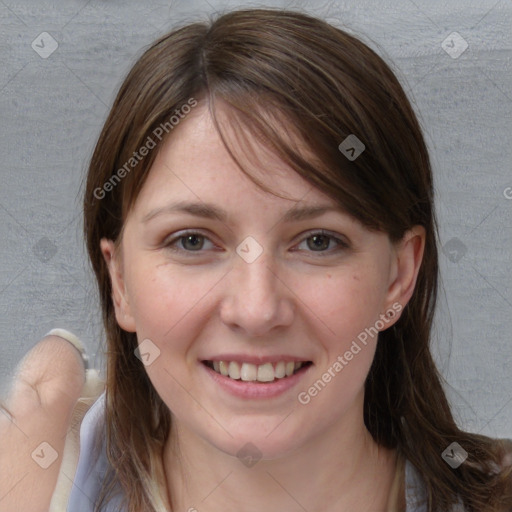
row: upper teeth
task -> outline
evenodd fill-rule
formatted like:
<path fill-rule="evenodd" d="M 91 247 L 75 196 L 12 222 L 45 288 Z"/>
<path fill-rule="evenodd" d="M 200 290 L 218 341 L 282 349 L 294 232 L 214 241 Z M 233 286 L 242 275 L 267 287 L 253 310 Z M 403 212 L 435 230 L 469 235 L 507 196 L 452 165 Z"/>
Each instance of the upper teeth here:
<path fill-rule="evenodd" d="M 241 364 L 235 361 L 213 361 L 213 367 L 215 371 L 225 376 L 238 380 L 249 381 L 270 382 L 277 378 L 282 378 L 290 376 L 298 369 L 304 365 L 304 362 L 290 362 L 280 361 L 275 364 L 275 368 L 272 363 L 268 363 L 257 365 L 245 362 Z"/>

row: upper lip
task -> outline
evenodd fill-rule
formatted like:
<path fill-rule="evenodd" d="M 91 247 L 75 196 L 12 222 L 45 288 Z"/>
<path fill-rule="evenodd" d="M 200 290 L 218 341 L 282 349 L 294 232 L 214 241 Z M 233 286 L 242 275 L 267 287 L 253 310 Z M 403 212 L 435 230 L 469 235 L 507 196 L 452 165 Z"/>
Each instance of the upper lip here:
<path fill-rule="evenodd" d="M 206 358 L 200 360 L 205 361 L 234 361 L 240 363 L 248 363 L 257 365 L 261 365 L 267 363 L 276 363 L 281 361 L 288 362 L 305 362 L 312 361 L 309 359 L 285 354 L 260 356 L 251 355 L 229 354 L 221 354 Z"/>

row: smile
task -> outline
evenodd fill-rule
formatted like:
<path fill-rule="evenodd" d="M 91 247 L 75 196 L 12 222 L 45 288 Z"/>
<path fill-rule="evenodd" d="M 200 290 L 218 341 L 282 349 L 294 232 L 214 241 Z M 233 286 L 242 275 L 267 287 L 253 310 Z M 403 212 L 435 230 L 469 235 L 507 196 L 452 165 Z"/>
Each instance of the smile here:
<path fill-rule="evenodd" d="M 240 380 L 248 382 L 255 382 L 266 383 L 275 381 L 277 379 L 284 379 L 293 375 L 298 372 L 301 368 L 311 365 L 311 361 L 293 362 L 295 361 L 279 361 L 274 363 L 268 362 L 260 365 L 244 362 L 240 363 L 236 361 L 202 361 L 205 365 L 219 374 L 234 380 Z"/>

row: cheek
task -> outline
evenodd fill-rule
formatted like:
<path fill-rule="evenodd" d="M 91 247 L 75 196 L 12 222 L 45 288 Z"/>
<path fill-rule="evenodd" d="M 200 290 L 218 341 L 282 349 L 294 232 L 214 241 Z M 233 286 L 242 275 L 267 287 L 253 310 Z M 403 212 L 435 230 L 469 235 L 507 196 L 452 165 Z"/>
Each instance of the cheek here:
<path fill-rule="evenodd" d="M 166 345 L 173 332 L 180 332 L 185 324 L 188 329 L 192 326 L 190 320 L 192 316 L 197 319 L 197 312 L 203 307 L 202 303 L 207 299 L 208 291 L 213 289 L 219 277 L 214 273 L 196 275 L 192 270 L 164 264 L 147 265 L 140 265 L 133 271 L 130 292 L 132 306 L 131 311 L 135 319 L 138 335 L 155 339 Z"/>
<path fill-rule="evenodd" d="M 298 280 L 299 292 L 301 299 L 316 321 L 322 333 L 325 333 L 328 344 L 342 348 L 347 342 L 355 337 L 363 330 L 374 325 L 380 314 L 384 312 L 382 308 L 385 301 L 387 282 L 380 268 L 375 265 L 368 265 L 355 268 L 346 267 L 315 281 Z"/>
<path fill-rule="evenodd" d="M 186 416 L 186 412 L 191 406 L 190 397 L 184 390 L 189 388 L 198 366 L 198 345 L 195 340 L 208 336 L 206 329 L 215 313 L 214 306 L 216 286 L 220 285 L 224 272 L 215 270 L 210 272 L 199 272 L 199 267 L 184 268 L 174 265 L 148 262 L 144 265 L 139 264 L 133 274 L 133 311 L 139 344 L 148 338 L 157 347 L 153 349 L 158 356 L 145 369 L 156 390 L 170 409 Z"/>
<path fill-rule="evenodd" d="M 322 346 L 322 356 L 319 362 L 317 371 L 305 388 L 302 403 L 315 400 L 315 407 L 321 407 L 326 417 L 335 416 L 348 407 L 361 390 L 373 360 L 379 332 L 375 328 L 376 322 L 384 312 L 381 308 L 386 294 L 387 282 L 382 270 L 377 264 L 334 270 L 317 282 L 317 286 L 313 288 L 311 282 L 307 283 L 303 282 L 301 293 L 312 323 L 311 332 L 316 338 L 316 342 Z"/>
<path fill-rule="evenodd" d="M 157 355 L 145 369 L 155 389 L 170 409 L 187 417 L 193 407 L 189 395 L 183 390 L 189 388 L 191 379 L 197 363 L 193 342 L 202 332 L 211 315 L 208 310 L 208 290 L 213 290 L 220 277 L 204 273 L 200 277 L 190 270 L 168 265 L 146 263 L 137 265 L 137 269 L 131 273 L 132 278 L 130 291 L 133 317 L 134 316 L 139 344 L 148 338 L 158 348 L 151 348 Z"/>

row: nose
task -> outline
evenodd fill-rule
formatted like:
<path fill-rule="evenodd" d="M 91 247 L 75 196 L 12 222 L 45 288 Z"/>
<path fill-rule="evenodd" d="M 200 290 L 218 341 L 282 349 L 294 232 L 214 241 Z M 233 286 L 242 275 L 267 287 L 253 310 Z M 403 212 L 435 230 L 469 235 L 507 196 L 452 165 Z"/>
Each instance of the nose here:
<path fill-rule="evenodd" d="M 272 264 L 271 259 L 263 254 L 255 262 L 248 263 L 239 257 L 234 264 L 234 268 L 229 274 L 227 286 L 220 310 L 221 321 L 232 329 L 242 331 L 247 337 L 263 337 L 273 330 L 291 325 L 293 321 L 295 308 L 293 297 L 293 293 L 286 283 L 283 275 L 279 275 L 278 267 Z"/>

